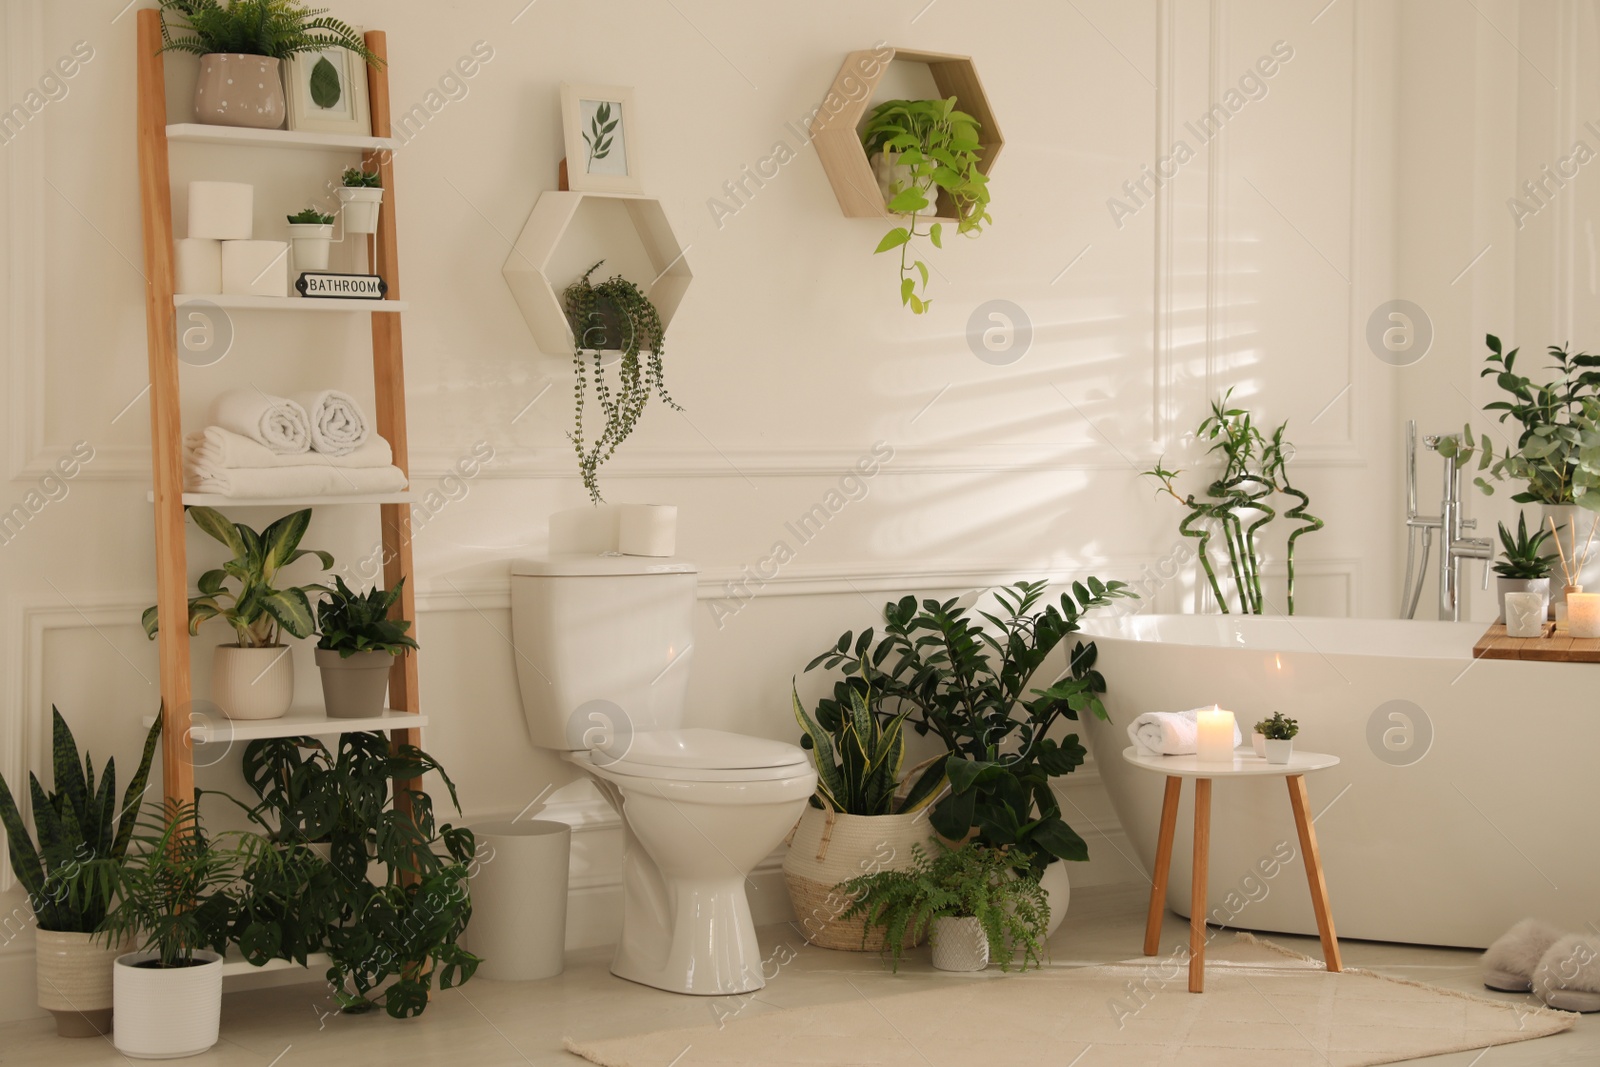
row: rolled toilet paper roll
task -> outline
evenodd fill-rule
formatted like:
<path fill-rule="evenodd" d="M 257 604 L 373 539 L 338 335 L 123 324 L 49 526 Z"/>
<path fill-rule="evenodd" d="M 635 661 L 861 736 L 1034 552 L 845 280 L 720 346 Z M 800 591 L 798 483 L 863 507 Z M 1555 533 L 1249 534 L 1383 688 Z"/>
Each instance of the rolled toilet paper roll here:
<path fill-rule="evenodd" d="M 269 241 L 240 241 L 222 241 L 222 292 L 231 295 L 274 297 L 287 297 L 289 289 L 289 262 L 287 242 Z"/>
<path fill-rule="evenodd" d="M 176 292 L 186 294 L 216 295 L 222 293 L 222 241 L 200 238 L 185 238 L 175 241 Z"/>
<path fill-rule="evenodd" d="M 188 185 L 188 237 L 221 240 L 250 240 L 253 235 L 253 186 L 243 183 L 196 181 Z"/>
<path fill-rule="evenodd" d="M 618 534 L 618 550 L 624 555 L 669 557 L 675 554 L 677 507 L 671 505 L 621 504 L 620 508 Z"/>

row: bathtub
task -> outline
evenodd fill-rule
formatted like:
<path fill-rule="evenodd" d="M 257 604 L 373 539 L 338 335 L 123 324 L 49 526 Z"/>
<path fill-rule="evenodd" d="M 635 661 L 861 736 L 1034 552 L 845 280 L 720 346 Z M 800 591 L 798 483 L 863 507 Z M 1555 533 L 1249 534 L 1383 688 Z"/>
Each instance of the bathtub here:
<path fill-rule="evenodd" d="M 1469 653 L 1484 624 L 1384 620 L 1177 615 L 1088 619 L 1084 628 L 1097 644 L 1110 722 L 1090 721 L 1086 740 L 1132 847 L 1147 871 L 1153 868 L 1164 778 L 1125 762 L 1128 723 L 1142 712 L 1216 704 L 1235 711 L 1247 742 L 1252 723 L 1276 710 L 1300 720 L 1299 748 L 1338 755 L 1339 766 L 1306 776 L 1336 929 L 1340 937 L 1482 948 L 1522 917 L 1538 916 L 1568 931 L 1600 932 L 1600 665 L 1478 660 Z M 1287 793 L 1281 778 L 1261 781 L 1222 780 L 1214 783 L 1207 904 L 1209 921 L 1239 929 L 1316 934 Z M 1193 787 L 1184 786 L 1167 906 L 1187 918 L 1190 914 Z"/>

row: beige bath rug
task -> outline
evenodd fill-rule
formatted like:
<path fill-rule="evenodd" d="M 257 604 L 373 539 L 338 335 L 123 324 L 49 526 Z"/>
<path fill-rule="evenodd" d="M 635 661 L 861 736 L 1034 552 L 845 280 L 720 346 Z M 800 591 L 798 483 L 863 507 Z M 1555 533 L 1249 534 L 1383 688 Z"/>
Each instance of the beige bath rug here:
<path fill-rule="evenodd" d="M 1089 968 L 1053 969 L 1016 976 L 951 977 L 917 993 L 874 995 L 889 984 L 870 974 L 852 977 L 864 997 L 828 1005 L 750 1014 L 726 1024 L 583 1042 L 566 1039 L 566 1049 L 601 1067 L 700 1067 L 740 1065 L 828 1067 L 952 1067 L 1057 1064 L 1111 1065 L 1193 1067 L 1359 1067 L 1523 1041 L 1567 1030 L 1577 1017 L 1395 980 L 1358 970 L 1329 974 L 1320 963 L 1243 933 L 1234 942 L 1207 952 L 1206 993 L 1188 994 L 1186 965 L 1175 957 L 1154 957 Z"/>

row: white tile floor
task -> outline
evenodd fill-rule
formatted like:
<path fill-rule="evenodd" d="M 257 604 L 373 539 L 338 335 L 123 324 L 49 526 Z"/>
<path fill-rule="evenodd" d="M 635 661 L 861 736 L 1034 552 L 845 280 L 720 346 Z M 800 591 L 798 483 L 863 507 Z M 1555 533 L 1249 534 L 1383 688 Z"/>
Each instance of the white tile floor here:
<path fill-rule="evenodd" d="M 382 1015 L 348 1016 L 332 1015 L 322 988 L 312 983 L 225 996 L 221 1043 L 211 1052 L 186 1063 L 293 1067 L 297 1064 L 337 1064 L 341 1067 L 445 1063 L 489 1067 L 577 1067 L 583 1061 L 560 1050 L 563 1035 L 594 1038 L 705 1024 L 724 1018 L 913 989 L 936 978 L 923 950 L 893 977 L 874 956 L 808 948 L 789 926 L 763 929 L 762 943 L 777 972 L 764 991 L 747 997 L 708 999 L 674 996 L 617 979 L 608 973 L 609 950 L 588 950 L 571 954 L 564 975 L 543 982 L 501 983 L 473 980 L 462 989 L 438 994 L 423 1018 L 403 1023 Z M 1051 943 L 1053 967 L 1077 967 L 1131 958 L 1139 954 L 1147 890 L 1140 886 L 1084 889 L 1074 893 L 1067 919 Z M 1517 1001 L 1526 999 L 1487 993 L 1477 981 L 1476 952 L 1349 941 L 1343 943 L 1345 964 L 1429 984 Z M 1569 1032 L 1545 1039 L 1420 1061 L 1439 1067 L 1600 1065 L 1600 1017 L 1585 1017 Z M 107 1042 L 56 1039 L 49 1019 L 0 1026 L 0 1065 L 126 1065 Z M 1269 935 L 1273 941 L 1315 957 L 1321 953 L 1316 939 Z M 1162 943 L 1185 942 L 1188 924 L 1169 914 Z M 1092 1052 L 1079 1067 L 1093 1067 Z"/>

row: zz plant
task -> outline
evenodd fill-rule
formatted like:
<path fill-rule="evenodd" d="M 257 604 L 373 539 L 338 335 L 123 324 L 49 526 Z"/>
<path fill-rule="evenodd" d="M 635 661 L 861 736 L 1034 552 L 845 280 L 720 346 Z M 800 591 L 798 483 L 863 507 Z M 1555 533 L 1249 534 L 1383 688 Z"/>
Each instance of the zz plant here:
<path fill-rule="evenodd" d="M 925 297 L 929 271 L 926 263 L 910 253 L 912 239 L 926 237 L 935 248 L 942 248 L 943 224 L 932 221 L 925 230 L 918 229 L 921 217 L 935 215 L 938 194 L 943 191 L 954 206 L 958 234 L 975 237 L 990 222 L 987 177 L 978 169 L 983 157 L 978 120 L 956 109 L 956 96 L 946 99 L 885 101 L 872 110 L 860 134 L 867 155 L 883 154 L 883 163 L 905 179 L 896 182 L 886 208 L 893 214 L 909 217 L 907 225 L 892 227 L 879 242 L 875 255 L 899 249 L 900 298 L 915 315 L 925 313 L 932 302 Z"/>
<path fill-rule="evenodd" d="M 277 647 L 280 629 L 299 639 L 310 636 L 315 624 L 310 597 L 328 592 L 327 587 L 317 584 L 279 588 L 274 585 L 281 569 L 306 556 L 315 556 L 325 569 L 333 567 L 333 557 L 325 551 L 298 548 L 311 519 L 311 508 L 285 515 L 259 533 L 246 525 L 233 523 L 215 509 L 197 506 L 187 509 L 199 528 L 235 553 L 222 567 L 206 571 L 198 581 L 199 594 L 188 599 L 188 633 L 195 635 L 203 621 L 220 617 L 233 628 L 241 648 Z M 157 607 L 152 606 L 143 613 L 143 625 L 148 638 L 156 637 L 159 623 Z M 230 580 L 237 583 L 237 589 L 228 588 Z"/>
<path fill-rule="evenodd" d="M 575 425 L 568 434 L 578 458 L 579 471 L 593 504 L 603 503 L 598 481 L 598 470 L 633 432 L 653 394 L 672 410 L 681 410 L 668 393 L 663 377 L 664 329 L 654 305 L 637 285 L 618 274 L 595 285 L 589 279 L 604 261 L 597 262 L 564 291 L 565 311 L 574 335 Z M 595 396 L 605 421 L 599 434 L 591 440 L 586 433 L 584 421 L 591 377 Z M 614 385 L 606 368 L 606 352 L 621 349 Z"/>
<path fill-rule="evenodd" d="M 282 60 L 296 54 L 318 52 L 335 47 L 347 49 L 380 70 L 384 62 L 370 51 L 361 35 L 340 19 L 328 17 L 326 9 L 313 9 L 293 0 L 161 0 L 163 51 L 176 51 L 199 55 L 229 53 L 265 56 Z M 178 19 L 178 32 L 174 34 L 171 19 Z"/>

